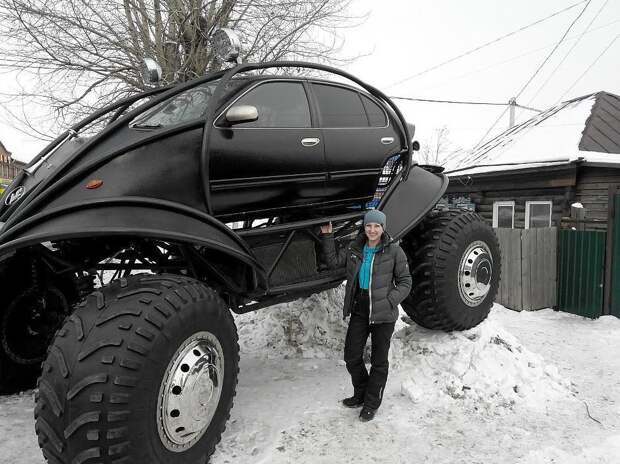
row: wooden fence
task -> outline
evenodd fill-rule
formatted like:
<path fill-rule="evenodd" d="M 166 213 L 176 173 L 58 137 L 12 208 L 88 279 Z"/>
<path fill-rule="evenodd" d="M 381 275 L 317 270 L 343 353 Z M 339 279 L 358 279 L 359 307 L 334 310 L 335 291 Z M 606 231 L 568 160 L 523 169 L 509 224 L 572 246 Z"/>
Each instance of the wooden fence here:
<path fill-rule="evenodd" d="M 517 310 L 531 310 L 557 306 L 557 227 L 547 228 L 520 229 L 498 228 L 494 229 L 500 244 L 502 263 L 501 277 L 499 289 L 496 301 L 506 307 Z"/>

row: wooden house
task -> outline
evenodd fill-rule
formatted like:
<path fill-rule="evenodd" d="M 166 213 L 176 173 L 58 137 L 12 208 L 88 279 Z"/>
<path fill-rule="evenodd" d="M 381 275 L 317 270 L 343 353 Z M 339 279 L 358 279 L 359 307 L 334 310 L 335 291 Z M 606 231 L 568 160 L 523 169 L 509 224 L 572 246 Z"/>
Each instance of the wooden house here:
<path fill-rule="evenodd" d="M 447 193 L 449 204 L 468 204 L 495 227 L 525 229 L 543 227 L 560 226 L 561 218 L 570 216 L 572 204 L 577 203 L 583 206 L 586 218 L 594 220 L 587 225 L 593 228 L 603 228 L 608 218 L 610 199 L 620 186 L 620 97 L 606 92 L 599 92 L 562 103 L 510 129 L 477 149 L 462 164 L 468 164 L 448 172 L 451 180 Z"/>
<path fill-rule="evenodd" d="M 614 216 L 620 217 L 620 167 L 620 97 L 606 92 L 599 92 L 561 103 L 510 129 L 478 148 L 465 160 L 448 172 L 451 180 L 445 200 L 451 204 L 468 207 L 481 215 L 496 229 L 502 251 L 502 278 L 497 301 L 515 310 L 555 307 L 591 317 L 603 314 L 620 314 L 620 230 L 614 246 Z"/>

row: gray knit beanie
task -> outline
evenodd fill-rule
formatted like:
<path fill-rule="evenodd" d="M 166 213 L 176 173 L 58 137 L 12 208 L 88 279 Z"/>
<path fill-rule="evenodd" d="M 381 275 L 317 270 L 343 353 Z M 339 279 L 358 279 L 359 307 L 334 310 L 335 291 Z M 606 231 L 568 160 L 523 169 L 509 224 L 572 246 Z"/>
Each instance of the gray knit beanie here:
<path fill-rule="evenodd" d="M 365 215 L 363 222 L 364 226 L 369 223 L 376 223 L 382 226 L 385 231 L 386 227 L 386 216 L 383 212 L 376 210 L 368 210 Z"/>

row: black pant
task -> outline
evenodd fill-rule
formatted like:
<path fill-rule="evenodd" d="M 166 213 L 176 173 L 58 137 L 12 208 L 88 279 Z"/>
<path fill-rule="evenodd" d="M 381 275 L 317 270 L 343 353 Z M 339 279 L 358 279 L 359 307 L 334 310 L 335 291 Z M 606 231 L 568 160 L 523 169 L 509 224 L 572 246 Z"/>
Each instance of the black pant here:
<path fill-rule="evenodd" d="M 347 369 L 350 373 L 354 390 L 354 396 L 364 399 L 365 406 L 375 409 L 380 406 L 388 375 L 389 364 L 388 357 L 391 339 L 396 323 L 389 323 L 369 324 L 369 298 L 367 292 L 357 295 L 353 308 L 346 337 L 344 356 Z M 369 375 L 363 360 L 363 353 L 369 334 L 372 334 L 371 369 Z"/>

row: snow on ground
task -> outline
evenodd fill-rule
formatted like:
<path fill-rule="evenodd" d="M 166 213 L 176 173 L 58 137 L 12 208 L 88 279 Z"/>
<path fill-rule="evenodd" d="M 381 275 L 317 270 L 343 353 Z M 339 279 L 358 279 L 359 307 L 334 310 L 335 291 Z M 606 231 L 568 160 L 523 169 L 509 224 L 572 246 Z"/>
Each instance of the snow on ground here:
<path fill-rule="evenodd" d="M 423 462 L 443 464 L 500 462 L 525 464 L 554 463 L 620 463 L 620 320 L 607 316 L 594 321 L 550 310 L 516 313 L 495 304 L 488 319 L 477 328 L 458 333 L 440 333 L 399 322 L 393 341 L 390 377 L 382 406 L 375 420 L 366 424 L 357 419 L 358 411 L 341 407 L 338 400 L 350 394 L 349 378 L 341 358 L 346 325 L 341 320 L 342 287 L 302 300 L 267 308 L 256 313 L 236 317 L 243 352 L 237 397 L 227 429 L 212 459 L 212 464 L 283 463 L 402 463 Z M 33 429 L 31 391 L 20 396 L 0 397 L 0 462 L 42 464 Z"/>
<path fill-rule="evenodd" d="M 570 400 L 573 396 L 570 382 L 560 376 L 556 367 L 545 362 L 541 356 L 531 352 L 494 320 L 486 320 L 477 327 L 467 331 L 448 334 L 427 330 L 415 325 L 401 329 L 394 337 L 393 356 L 397 361 L 396 366 L 401 368 L 406 367 L 411 374 L 402 383 L 401 392 L 415 403 L 426 402 L 436 403 L 447 400 L 446 396 L 455 400 L 462 406 L 490 414 L 501 414 L 513 409 L 518 402 L 530 407 L 543 408 L 550 401 L 561 399 Z"/>
<path fill-rule="evenodd" d="M 288 303 L 283 303 L 252 313 L 241 315 L 235 317 L 238 330 L 242 354 L 263 358 L 288 358 L 292 357 L 313 358 L 338 357 L 343 350 L 347 324 L 342 318 L 341 308 L 344 295 L 344 285 L 337 288 Z"/>

